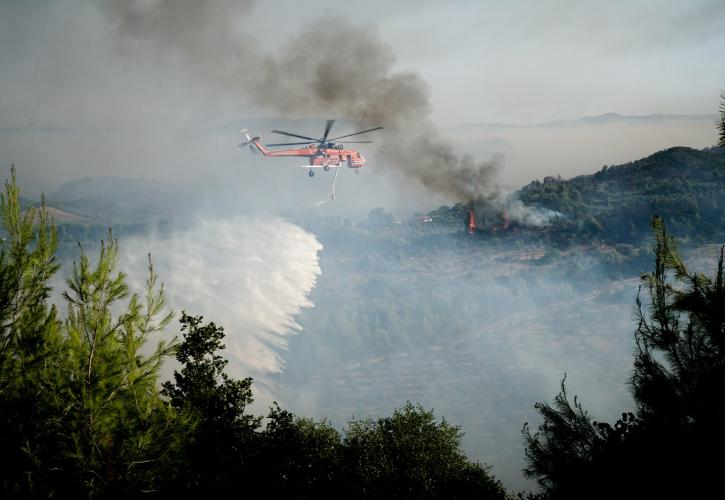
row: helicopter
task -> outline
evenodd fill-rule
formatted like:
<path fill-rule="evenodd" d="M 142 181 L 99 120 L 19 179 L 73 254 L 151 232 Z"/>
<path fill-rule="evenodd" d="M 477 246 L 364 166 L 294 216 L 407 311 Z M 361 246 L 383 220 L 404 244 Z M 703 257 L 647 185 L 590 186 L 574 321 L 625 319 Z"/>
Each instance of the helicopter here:
<path fill-rule="evenodd" d="M 328 171 L 332 168 L 338 168 L 344 165 L 358 173 L 360 168 L 366 166 L 366 159 L 359 151 L 346 148 L 344 144 L 358 144 L 369 143 L 373 141 L 353 141 L 333 142 L 338 140 L 383 129 L 381 126 L 353 133 L 331 138 L 328 137 L 335 120 L 327 120 L 323 135 L 319 139 L 279 130 L 272 130 L 273 133 L 306 140 L 306 142 L 277 143 L 265 145 L 261 143 L 261 136 L 251 137 L 247 128 L 240 131 L 247 140 L 237 146 L 241 149 L 248 146 L 252 153 L 259 153 L 264 156 L 285 157 L 308 157 L 308 164 L 299 167 L 309 169 L 308 177 L 315 177 L 314 169 L 319 168 Z M 267 148 L 278 146 L 302 146 L 297 148 L 271 150 Z"/>

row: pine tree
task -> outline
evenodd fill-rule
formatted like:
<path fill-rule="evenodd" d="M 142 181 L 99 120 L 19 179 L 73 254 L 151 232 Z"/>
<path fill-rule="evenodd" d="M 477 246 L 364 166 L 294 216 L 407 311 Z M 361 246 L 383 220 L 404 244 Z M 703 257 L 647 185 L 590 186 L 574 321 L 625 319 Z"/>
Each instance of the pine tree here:
<path fill-rule="evenodd" d="M 564 386 L 552 405 L 539 403 L 535 406 L 544 420 L 535 434 L 524 426 L 527 463 L 526 476 L 537 479 L 543 490 L 543 496 L 551 498 L 608 498 L 641 497 L 705 498 L 719 495 L 719 474 L 725 464 L 720 452 L 725 445 L 721 428 L 725 412 L 725 284 L 722 248 L 715 275 L 711 277 L 689 271 L 678 251 L 674 239 L 668 235 L 663 220 L 655 215 L 653 222 L 655 241 L 655 270 L 642 276 L 642 288 L 650 298 L 645 306 L 638 296 L 636 306 L 638 324 L 635 331 L 636 355 L 630 383 L 637 409 L 636 413 L 626 413 L 612 426 L 606 423 L 594 422 L 575 399 L 573 404 L 569 401 Z"/>
<path fill-rule="evenodd" d="M 590 416 L 583 408 L 577 397 L 570 401 L 565 386 L 565 377 L 561 384 L 561 391 L 555 398 L 553 404 L 536 403 L 535 408 L 543 418 L 543 422 L 533 435 L 526 423 L 523 431 L 526 444 L 525 454 L 527 463 L 524 473 L 527 478 L 536 479 L 544 491 L 554 491 L 563 497 L 562 486 L 573 481 L 569 478 L 578 478 L 588 466 L 593 451 L 605 438 L 600 429 Z"/>
<path fill-rule="evenodd" d="M 655 216 L 653 223 L 656 239 L 654 272 L 643 275 L 642 280 L 650 299 L 647 308 L 637 299 L 638 324 L 635 334 L 637 350 L 631 384 L 640 420 L 648 442 L 657 450 L 655 463 L 659 465 L 659 470 L 686 478 L 680 486 L 683 494 L 706 497 L 718 492 L 720 471 L 725 464 L 720 452 L 725 445 L 721 428 L 725 413 L 725 279 L 722 246 L 715 274 L 711 277 L 688 269 L 678 250 L 674 239 L 667 233 L 663 220 Z"/>
<path fill-rule="evenodd" d="M 82 248 L 64 296 L 68 304 L 68 312 L 65 324 L 69 352 L 68 363 L 70 382 L 66 388 L 74 424 L 72 456 L 80 473 L 85 491 L 93 492 L 126 487 L 129 473 L 135 477 L 139 475 L 138 469 L 159 458 L 152 453 L 157 411 L 164 411 L 156 386 L 161 363 L 175 348 L 174 342 L 159 341 L 150 354 L 144 354 L 144 347 L 151 335 L 161 331 L 172 319 L 171 313 L 164 314 L 164 289 L 157 286 L 157 277 L 149 260 L 145 299 L 129 293 L 124 274 L 116 271 L 118 256 L 118 245 L 109 230 L 108 241 L 102 242 L 98 262 L 93 267 Z M 116 316 L 112 312 L 117 303 L 126 299 L 127 303 L 122 312 Z"/>
<path fill-rule="evenodd" d="M 109 233 L 109 241 L 102 244 L 97 264 L 93 267 L 83 250 L 64 294 L 68 307 L 67 319 L 59 321 L 55 307 L 48 304 L 50 280 L 59 267 L 55 257 L 58 236 L 45 207 L 23 209 L 14 169 L 0 200 L 0 220 L 4 237 L 0 251 L 0 494 L 9 497 L 78 497 L 122 494 L 130 496 L 152 489 L 160 467 L 175 450 L 186 422 L 160 397 L 157 386 L 159 366 L 175 350 L 175 343 L 160 341 L 154 349 L 145 348 L 148 339 L 169 324 L 172 314 L 164 314 L 164 292 L 150 263 L 145 297 L 129 293 L 123 273 L 117 273 L 118 246 Z M 128 299 L 124 308 L 118 302 Z"/>
<path fill-rule="evenodd" d="M 58 270 L 55 254 L 57 238 L 44 203 L 38 208 L 23 208 L 13 165 L 10 181 L 5 183 L 5 191 L 0 197 L 0 221 L 2 228 L 2 242 L 0 248 L 0 430 L 0 488 L 1 496 L 28 496 L 36 493 L 42 496 L 47 477 L 56 467 L 50 457 L 57 456 L 62 448 L 54 437 L 60 431 L 61 423 L 55 410 L 59 374 L 58 359 L 62 357 L 64 346 L 55 308 L 48 304 L 49 288 L 48 281 Z"/>

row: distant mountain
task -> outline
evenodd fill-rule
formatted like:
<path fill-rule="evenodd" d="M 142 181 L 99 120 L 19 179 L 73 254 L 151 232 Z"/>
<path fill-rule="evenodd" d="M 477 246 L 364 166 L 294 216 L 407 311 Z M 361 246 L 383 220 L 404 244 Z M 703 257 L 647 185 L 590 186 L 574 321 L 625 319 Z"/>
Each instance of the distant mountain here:
<path fill-rule="evenodd" d="M 161 181 L 150 179 L 111 177 L 99 177 L 95 178 L 86 178 L 67 182 L 47 196 L 49 201 L 68 201 L 82 199 L 101 199 L 134 196 L 140 193 L 150 193 L 164 190 L 164 185 Z"/>
<path fill-rule="evenodd" d="M 165 219 L 173 214 L 180 198 L 179 193 L 184 192 L 184 185 L 149 179 L 110 177 L 89 178 L 68 182 L 47 196 L 47 203 L 56 208 L 79 215 L 91 222 L 106 224 L 136 224 L 151 220 Z"/>
<path fill-rule="evenodd" d="M 33 134 L 70 134 L 77 133 L 78 129 L 68 127 L 50 126 L 45 127 L 29 127 L 25 128 L 13 127 L 0 127 L 0 135 L 10 135 Z"/>
<path fill-rule="evenodd" d="M 491 128 L 495 129 L 508 128 L 531 128 L 554 127 L 593 126 L 610 124 L 614 123 L 623 124 L 647 124 L 674 122 L 685 123 L 714 123 L 717 117 L 716 115 L 707 114 L 701 115 L 690 115 L 668 114 L 657 113 L 646 115 L 624 115 L 616 113 L 608 113 L 596 116 L 587 116 L 571 119 L 564 119 L 532 124 L 486 123 L 467 123 L 460 126 L 462 128 Z"/>
<path fill-rule="evenodd" d="M 62 126 L 45 126 L 41 127 L 0 127 L 0 136 L 34 135 L 83 134 L 105 134 L 122 132 L 122 129 L 108 128 L 84 128 L 86 129 Z"/>

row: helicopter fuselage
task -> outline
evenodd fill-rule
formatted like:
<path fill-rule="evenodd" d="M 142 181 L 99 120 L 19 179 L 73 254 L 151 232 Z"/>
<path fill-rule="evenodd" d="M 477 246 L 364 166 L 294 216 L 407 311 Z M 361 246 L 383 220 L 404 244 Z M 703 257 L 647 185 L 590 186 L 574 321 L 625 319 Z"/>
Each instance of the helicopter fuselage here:
<path fill-rule="evenodd" d="M 366 166 L 366 159 L 360 152 L 353 149 L 346 149 L 339 145 L 335 145 L 331 147 L 319 147 L 318 144 L 312 143 L 304 147 L 278 150 L 271 150 L 266 147 L 258 140 L 251 140 L 252 144 L 254 144 L 260 153 L 265 156 L 284 157 L 307 157 L 309 164 L 302 167 L 324 167 L 333 168 L 343 166 L 354 169 L 358 169 Z"/>

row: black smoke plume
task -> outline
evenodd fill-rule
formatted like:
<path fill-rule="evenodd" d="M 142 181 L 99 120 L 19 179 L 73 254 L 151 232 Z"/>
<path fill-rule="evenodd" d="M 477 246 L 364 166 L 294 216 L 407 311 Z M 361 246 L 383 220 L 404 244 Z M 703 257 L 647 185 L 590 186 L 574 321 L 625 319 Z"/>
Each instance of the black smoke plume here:
<path fill-rule="evenodd" d="M 124 50 L 157 50 L 160 57 L 181 56 L 199 72 L 226 89 L 251 98 L 288 117 L 313 116 L 343 116 L 363 127 L 385 126 L 381 145 L 385 156 L 385 166 L 435 192 L 458 201 L 492 197 L 497 191 L 493 178 L 501 162 L 500 156 L 486 162 L 459 155 L 432 123 L 429 90 L 420 76 L 412 72 L 395 72 L 395 58 L 390 48 L 372 31 L 333 17 L 322 17 L 291 38 L 277 54 L 265 54 L 244 30 L 244 17 L 253 7 L 253 0 L 153 0 L 139 1 L 109 0 L 101 5 L 113 23 L 117 40 Z"/>

